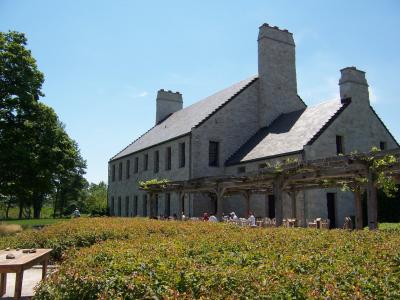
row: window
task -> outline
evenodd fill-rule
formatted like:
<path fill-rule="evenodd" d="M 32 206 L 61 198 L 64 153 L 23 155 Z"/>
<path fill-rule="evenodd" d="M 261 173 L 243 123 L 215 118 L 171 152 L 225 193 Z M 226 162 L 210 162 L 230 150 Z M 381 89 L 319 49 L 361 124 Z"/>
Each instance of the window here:
<path fill-rule="evenodd" d="M 337 135 L 336 138 L 336 149 L 337 155 L 342 154 L 344 154 L 343 139 L 343 137 L 339 135 Z"/>
<path fill-rule="evenodd" d="M 219 142 L 211 141 L 209 143 L 209 166 L 219 167 Z"/>
<path fill-rule="evenodd" d="M 115 165 L 116 164 L 112 165 L 112 180 L 114 183 L 116 174 L 116 169 Z"/>
<path fill-rule="evenodd" d="M 165 217 L 169 217 L 170 215 L 170 209 L 171 195 L 170 193 L 166 193 L 165 196 L 165 209 L 164 213 Z"/>
<path fill-rule="evenodd" d="M 134 169 L 134 173 L 138 173 L 139 167 L 139 157 L 135 157 Z"/>
<path fill-rule="evenodd" d="M 382 141 L 380 141 L 380 150 L 386 150 L 386 142 Z"/>
<path fill-rule="evenodd" d="M 158 173 L 159 169 L 159 151 L 155 151 L 154 154 L 154 173 Z"/>
<path fill-rule="evenodd" d="M 125 208 L 124 214 L 125 216 L 129 216 L 129 196 L 126 196 L 125 199 L 125 205 L 124 210 Z"/>
<path fill-rule="evenodd" d="M 267 164 L 265 163 L 261 163 L 263 164 L 259 164 L 258 167 L 260 169 L 266 168 Z"/>
<path fill-rule="evenodd" d="M 143 168 L 145 171 L 148 170 L 148 154 L 146 154 L 144 155 L 143 164 Z"/>
<path fill-rule="evenodd" d="M 114 198 L 112 195 L 111 199 L 110 208 L 110 215 L 113 216 L 115 215 L 114 206 Z"/>
<path fill-rule="evenodd" d="M 246 167 L 244 166 L 240 166 L 242 167 L 238 167 L 237 172 L 240 173 L 245 173 L 246 171 Z"/>
<path fill-rule="evenodd" d="M 123 180 L 122 179 L 122 162 L 120 162 L 119 165 L 119 181 Z"/>
<path fill-rule="evenodd" d="M 185 143 L 180 143 L 179 146 L 179 166 L 180 168 L 185 167 Z"/>
<path fill-rule="evenodd" d="M 147 216 L 147 195 L 143 195 L 142 208 L 143 216 Z"/>
<path fill-rule="evenodd" d="M 165 169 L 167 170 L 171 170 L 171 147 L 167 147 L 166 149 L 165 156 Z"/>
<path fill-rule="evenodd" d="M 137 213 L 138 203 L 138 197 L 139 196 L 135 195 L 133 201 L 133 216 L 137 216 L 138 212 Z"/>
<path fill-rule="evenodd" d="M 127 160 L 126 167 L 126 178 L 129 179 L 130 177 L 130 160 Z"/>
<path fill-rule="evenodd" d="M 121 209 L 122 211 L 121 207 L 122 203 L 121 202 L 121 198 L 119 195 L 118 200 L 117 215 L 120 216 L 121 216 Z"/>

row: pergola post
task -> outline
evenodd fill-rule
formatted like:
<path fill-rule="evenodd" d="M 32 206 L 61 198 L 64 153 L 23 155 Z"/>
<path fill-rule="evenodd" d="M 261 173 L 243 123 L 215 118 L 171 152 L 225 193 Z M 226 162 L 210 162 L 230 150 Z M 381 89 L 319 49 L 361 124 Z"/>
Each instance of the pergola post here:
<path fill-rule="evenodd" d="M 186 194 L 182 191 L 179 191 L 178 196 L 178 211 L 177 216 L 178 220 L 182 220 L 183 208 L 183 203 L 185 195 Z"/>
<path fill-rule="evenodd" d="M 367 199 L 367 204 L 368 222 L 368 226 L 370 230 L 375 230 L 378 228 L 377 213 L 377 190 L 375 184 L 375 180 L 376 176 L 375 173 L 370 170 L 368 172 Z"/>
<path fill-rule="evenodd" d="M 149 193 L 149 203 L 148 207 L 149 213 L 148 212 L 149 218 L 154 218 L 155 216 L 154 208 L 155 194 L 153 193 Z"/>
<path fill-rule="evenodd" d="M 291 217 L 295 219 L 297 215 L 297 209 L 296 198 L 297 192 L 294 190 L 291 191 L 287 193 L 289 194 L 291 201 Z"/>
<path fill-rule="evenodd" d="M 244 196 L 246 201 L 245 204 L 246 217 L 249 217 L 250 215 L 250 200 L 251 192 L 248 190 L 247 190 L 243 193 L 243 197 Z"/>
<path fill-rule="evenodd" d="M 281 226 L 283 222 L 283 201 L 282 197 L 283 193 L 282 194 L 283 186 L 283 180 L 282 176 L 277 176 L 274 180 L 273 185 L 273 189 L 275 201 L 275 210 L 276 226 Z"/>
<path fill-rule="evenodd" d="M 217 219 L 220 221 L 222 221 L 223 207 L 223 197 L 226 189 L 223 187 L 218 186 L 216 190 L 217 202 Z"/>
<path fill-rule="evenodd" d="M 359 186 L 357 186 L 354 191 L 355 207 L 355 229 L 359 230 L 363 228 L 363 221 L 362 206 L 361 191 L 361 187 Z"/>

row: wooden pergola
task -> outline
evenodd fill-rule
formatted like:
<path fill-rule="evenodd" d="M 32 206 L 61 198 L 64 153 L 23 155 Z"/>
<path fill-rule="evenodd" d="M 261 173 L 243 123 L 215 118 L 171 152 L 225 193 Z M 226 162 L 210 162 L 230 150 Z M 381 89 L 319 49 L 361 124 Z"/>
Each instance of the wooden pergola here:
<path fill-rule="evenodd" d="M 362 215 L 361 196 L 363 191 L 367 190 L 368 225 L 370 229 L 377 229 L 377 172 L 384 172 L 385 176 L 391 176 L 398 184 L 400 180 L 400 149 L 398 149 L 371 153 L 361 153 L 342 156 L 338 156 L 315 160 L 292 162 L 270 167 L 263 168 L 256 172 L 248 173 L 244 176 L 216 176 L 197 178 L 184 181 L 178 181 L 154 184 L 148 185 L 145 190 L 150 194 L 150 217 L 155 217 L 155 195 L 159 193 L 175 192 L 179 194 L 179 206 L 181 206 L 183 198 L 187 193 L 211 193 L 216 195 L 217 207 L 217 218 L 221 221 L 224 197 L 228 195 L 237 194 L 243 195 L 246 201 L 247 211 L 249 207 L 251 193 L 264 193 L 273 194 L 275 198 L 275 214 L 277 227 L 283 224 L 283 193 L 287 192 L 290 196 L 292 201 L 292 217 L 296 217 L 296 193 L 305 190 L 348 186 L 354 193 L 356 215 L 355 217 L 357 230 L 362 228 Z M 394 162 L 377 171 L 372 165 L 372 162 L 389 156 L 396 158 Z M 182 212 L 182 207 L 178 207 L 178 212 Z M 178 218 L 183 217 L 179 213 Z"/>

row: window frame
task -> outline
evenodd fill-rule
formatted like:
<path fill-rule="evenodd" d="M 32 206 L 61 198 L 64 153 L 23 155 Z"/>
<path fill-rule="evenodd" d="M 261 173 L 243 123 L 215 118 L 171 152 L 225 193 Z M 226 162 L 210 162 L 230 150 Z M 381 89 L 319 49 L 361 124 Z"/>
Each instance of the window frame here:
<path fill-rule="evenodd" d="M 137 156 L 135 157 L 134 166 L 134 172 L 136 175 L 139 171 L 139 157 Z"/>
<path fill-rule="evenodd" d="M 148 170 L 148 153 L 146 153 L 145 155 L 144 153 L 143 162 L 143 170 L 146 171 Z"/>
<path fill-rule="evenodd" d="M 186 146 L 185 142 L 181 142 L 183 143 L 179 143 L 179 156 L 179 168 L 181 168 L 185 167 L 186 161 Z"/>
<path fill-rule="evenodd" d="M 154 151 L 154 173 L 158 173 L 159 171 L 159 150 L 155 150 L 157 151 Z"/>
<path fill-rule="evenodd" d="M 165 152 L 165 170 L 167 171 L 171 170 L 172 166 L 172 148 L 170 147 L 166 147 Z"/>
<path fill-rule="evenodd" d="M 336 155 L 341 155 L 345 154 L 344 145 L 344 137 L 341 135 L 336 135 Z"/>
<path fill-rule="evenodd" d="M 121 162 L 123 161 L 119 162 L 119 169 L 118 180 L 121 181 L 122 181 L 123 167 L 123 163 Z"/>
<path fill-rule="evenodd" d="M 209 141 L 208 165 L 211 167 L 219 167 L 220 163 L 219 164 L 220 156 L 220 145 L 219 141 Z M 216 156 L 215 157 L 212 161 L 212 156 Z M 215 148 L 211 148 L 214 147 L 215 145 Z M 212 149 L 213 151 L 213 152 L 211 151 Z"/>
<path fill-rule="evenodd" d="M 128 159 L 126 163 L 126 178 L 129 179 L 130 177 L 130 159 Z"/>
<path fill-rule="evenodd" d="M 112 166 L 111 174 L 112 182 L 115 182 L 116 178 L 116 166 L 114 163 Z"/>

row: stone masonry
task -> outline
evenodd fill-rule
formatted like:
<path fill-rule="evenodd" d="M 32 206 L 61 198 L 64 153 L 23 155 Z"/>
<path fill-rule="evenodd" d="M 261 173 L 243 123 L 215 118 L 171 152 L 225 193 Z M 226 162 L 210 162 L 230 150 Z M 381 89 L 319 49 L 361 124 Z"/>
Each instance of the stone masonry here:
<path fill-rule="evenodd" d="M 258 45 L 258 75 L 238 83 L 184 109 L 182 95 L 178 92 L 159 90 L 157 95 L 156 125 L 109 161 L 109 183 L 108 198 L 111 214 L 118 216 L 132 217 L 149 215 L 149 199 L 145 192 L 139 190 L 138 182 L 156 178 L 177 181 L 224 174 L 236 175 L 257 170 L 267 164 L 274 164 L 288 159 L 307 160 L 339 155 L 338 148 L 344 154 L 356 151 L 367 152 L 373 147 L 392 149 L 399 145 L 370 105 L 367 80 L 364 72 L 352 67 L 342 69 L 339 82 L 340 98 L 329 104 L 308 108 L 298 95 L 295 60 L 295 44 L 291 32 L 264 24 L 259 28 Z M 301 225 L 306 225 L 306 219 L 319 217 L 335 219 L 335 226 L 342 226 L 345 217 L 354 215 L 354 200 L 352 194 L 335 189 L 319 189 L 299 192 L 296 197 L 296 217 Z M 158 194 L 157 214 L 173 216 L 182 207 L 186 216 L 201 216 L 204 212 L 215 213 L 216 208 L 214 196 L 206 194 L 190 194 L 180 204 L 178 194 Z M 255 194 L 250 196 L 250 209 L 257 217 L 274 216 L 271 195 Z M 240 216 L 246 216 L 244 196 L 236 195 L 224 201 L 224 213 L 234 211 Z M 283 217 L 291 217 L 292 210 L 290 196 L 284 195 Z M 334 210 L 328 211 L 327 197 L 334 197 Z M 322 112 L 326 119 L 321 120 Z"/>

